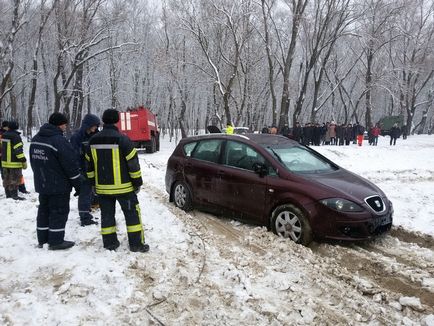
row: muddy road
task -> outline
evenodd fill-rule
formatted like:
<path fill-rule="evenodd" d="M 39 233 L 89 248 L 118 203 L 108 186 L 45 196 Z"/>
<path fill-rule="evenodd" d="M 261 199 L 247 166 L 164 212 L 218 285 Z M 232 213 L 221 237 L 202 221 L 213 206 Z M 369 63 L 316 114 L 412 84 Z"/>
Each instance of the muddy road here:
<path fill-rule="evenodd" d="M 324 243 L 312 243 L 308 248 L 278 237 L 264 228 L 251 226 L 222 218 L 196 210 L 186 213 L 168 202 L 168 194 L 149 183 L 142 187 L 175 215 L 187 228 L 192 237 L 191 245 L 196 247 L 194 259 L 197 264 L 197 281 L 193 286 L 196 299 L 200 301 L 208 296 L 228 304 L 228 309 L 236 309 L 227 290 L 213 280 L 213 272 L 217 264 L 227 264 L 229 278 L 233 277 L 234 286 L 241 286 L 242 295 L 248 297 L 241 303 L 249 308 L 254 316 L 260 316 L 262 323 L 286 324 L 290 323 L 340 325 L 374 323 L 387 325 L 410 324 L 430 325 L 434 318 L 434 242 L 431 236 L 409 232 L 401 228 L 394 228 L 389 234 L 374 240 L 360 244 Z M 175 303 L 166 302 L 165 307 L 155 307 L 162 314 L 171 312 Z M 264 290 L 255 291 L 256 286 L 267 284 L 270 292 L 264 295 Z M 194 300 L 187 295 L 186 300 Z"/>

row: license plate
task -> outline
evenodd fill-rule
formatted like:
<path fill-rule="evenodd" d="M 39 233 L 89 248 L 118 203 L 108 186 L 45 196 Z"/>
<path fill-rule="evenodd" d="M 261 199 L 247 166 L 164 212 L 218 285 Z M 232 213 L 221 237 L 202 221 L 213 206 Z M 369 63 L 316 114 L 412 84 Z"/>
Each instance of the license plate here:
<path fill-rule="evenodd" d="M 378 218 L 375 222 L 376 226 L 381 226 L 386 225 L 391 223 L 392 219 L 390 215 L 386 215 L 388 216 L 383 216 Z"/>

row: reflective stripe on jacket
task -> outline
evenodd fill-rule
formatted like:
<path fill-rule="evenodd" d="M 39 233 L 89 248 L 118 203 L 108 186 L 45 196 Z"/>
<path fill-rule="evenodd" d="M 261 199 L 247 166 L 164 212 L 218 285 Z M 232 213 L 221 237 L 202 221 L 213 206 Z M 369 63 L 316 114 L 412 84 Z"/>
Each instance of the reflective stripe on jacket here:
<path fill-rule="evenodd" d="M 2 162 L 2 167 L 7 168 L 11 168 L 20 169 L 23 167 L 23 163 L 27 161 L 23 152 L 23 145 L 22 140 L 18 132 L 14 130 L 6 131 L 2 136 L 1 143 L 2 151 L 1 149 L 2 154 L 1 158 Z"/>
<path fill-rule="evenodd" d="M 117 195 L 132 192 L 143 184 L 142 180 L 139 162 L 137 152 L 129 138 L 119 132 L 116 126 L 112 125 L 105 125 L 102 131 L 92 137 L 89 141 L 89 146 L 87 150 L 86 159 L 88 161 L 87 172 L 87 177 L 94 182 L 96 193 L 103 195 Z"/>

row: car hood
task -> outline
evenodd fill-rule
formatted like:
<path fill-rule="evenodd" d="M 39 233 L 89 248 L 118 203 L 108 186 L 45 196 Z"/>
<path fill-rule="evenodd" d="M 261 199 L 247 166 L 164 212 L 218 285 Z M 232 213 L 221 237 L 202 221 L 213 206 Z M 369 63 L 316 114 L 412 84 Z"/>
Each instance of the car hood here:
<path fill-rule="evenodd" d="M 377 195 L 385 197 L 384 193 L 379 188 L 369 181 L 358 175 L 341 168 L 333 172 L 321 174 L 309 175 L 306 177 L 318 185 L 319 184 L 325 188 L 328 198 L 337 197 L 350 199 L 356 202 L 362 203 L 365 198 L 370 196 Z"/>

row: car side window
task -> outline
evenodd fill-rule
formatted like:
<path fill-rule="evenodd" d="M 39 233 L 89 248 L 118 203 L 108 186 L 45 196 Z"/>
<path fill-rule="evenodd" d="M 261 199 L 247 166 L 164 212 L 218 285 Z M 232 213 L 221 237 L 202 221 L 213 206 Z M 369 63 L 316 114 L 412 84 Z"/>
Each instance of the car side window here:
<path fill-rule="evenodd" d="M 192 158 L 217 163 L 219 162 L 220 152 L 221 148 L 222 140 L 203 140 L 202 142 L 201 140 L 191 155 Z"/>
<path fill-rule="evenodd" d="M 190 142 L 192 143 L 185 144 L 184 147 L 184 151 L 186 156 L 189 157 L 191 156 L 191 154 L 195 147 L 197 143 L 198 142 Z"/>
<path fill-rule="evenodd" d="M 245 144 L 233 141 L 227 141 L 225 149 L 224 164 L 235 167 L 248 170 L 253 171 L 253 163 L 260 163 L 264 164 L 265 160 L 263 156 L 256 151 L 256 150 Z"/>

